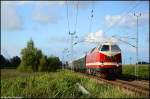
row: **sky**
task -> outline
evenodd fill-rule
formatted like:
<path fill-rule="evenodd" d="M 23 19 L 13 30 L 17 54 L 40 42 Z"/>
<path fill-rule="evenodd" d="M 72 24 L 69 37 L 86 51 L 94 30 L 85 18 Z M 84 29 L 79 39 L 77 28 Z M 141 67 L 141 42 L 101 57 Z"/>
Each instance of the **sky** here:
<path fill-rule="evenodd" d="M 140 12 L 142 16 L 139 16 L 138 34 L 139 42 L 138 46 L 139 50 L 139 60 L 145 61 L 149 61 L 149 1 L 66 1 L 7 1 L 1 1 L 1 52 L 5 57 L 9 58 L 15 56 L 21 56 L 20 52 L 26 45 L 28 40 L 33 39 L 35 46 L 39 49 L 41 49 L 44 54 L 48 56 L 52 55 L 60 57 L 61 60 L 70 61 L 71 57 L 70 48 L 71 50 L 71 35 L 69 35 L 69 30 L 71 33 L 76 32 L 75 36 L 79 36 L 73 39 L 73 43 L 78 42 L 77 44 L 73 46 L 73 59 L 77 59 L 85 55 L 85 53 L 104 41 L 111 41 L 117 43 L 121 49 L 122 55 L 123 63 L 135 63 L 136 59 L 136 49 L 128 44 L 124 43 L 117 39 L 118 38 L 128 42 L 133 45 L 136 45 L 136 39 L 128 39 L 131 38 L 136 38 L 137 28 L 137 18 L 134 14 L 134 12 L 137 16 Z M 65 49 L 68 49 L 68 53 Z M 90 16 L 93 14 L 93 17 Z"/>

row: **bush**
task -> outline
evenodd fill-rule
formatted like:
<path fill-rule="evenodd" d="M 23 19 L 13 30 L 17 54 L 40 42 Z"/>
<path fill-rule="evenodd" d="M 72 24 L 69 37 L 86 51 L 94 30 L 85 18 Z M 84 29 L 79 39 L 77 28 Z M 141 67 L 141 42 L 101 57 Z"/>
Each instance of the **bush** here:
<path fill-rule="evenodd" d="M 14 57 L 10 59 L 11 68 L 12 67 L 16 67 L 17 68 L 21 62 L 21 60 L 18 56 L 14 56 Z"/>
<path fill-rule="evenodd" d="M 38 71 L 46 71 L 47 69 L 47 57 L 43 55 L 41 59 L 40 60 L 39 66 L 38 67 Z"/>
<path fill-rule="evenodd" d="M 33 71 L 31 66 L 27 66 L 21 65 L 17 68 L 18 71 L 23 72 L 32 72 Z"/>
<path fill-rule="evenodd" d="M 52 56 L 50 56 L 49 58 L 48 56 L 47 63 L 48 68 L 47 66 L 48 71 L 57 71 L 55 70 L 60 69 L 61 63 L 61 62 L 58 57 Z"/>

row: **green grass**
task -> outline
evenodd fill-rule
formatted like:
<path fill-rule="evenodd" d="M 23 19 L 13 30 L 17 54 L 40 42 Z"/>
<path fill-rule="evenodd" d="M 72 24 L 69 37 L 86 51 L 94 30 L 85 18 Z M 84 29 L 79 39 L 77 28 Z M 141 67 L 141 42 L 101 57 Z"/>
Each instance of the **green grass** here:
<path fill-rule="evenodd" d="M 115 86 L 107 85 L 104 83 L 98 83 L 96 80 L 87 78 L 82 75 L 78 73 L 73 72 L 69 70 L 60 70 L 56 72 L 52 72 L 48 73 L 44 72 L 32 73 L 21 73 L 14 70 L 5 70 L 3 71 L 2 69 L 1 90 L 1 97 L 29 97 L 27 98 L 34 97 L 38 97 L 42 98 L 46 97 L 59 98 L 142 98 L 143 96 L 138 95 L 134 93 L 119 88 Z M 83 94 L 76 84 L 77 82 L 79 83 L 88 90 L 91 94 L 89 95 Z"/>
<path fill-rule="evenodd" d="M 1 69 L 1 79 L 6 79 L 11 78 L 11 79 L 19 76 L 20 77 L 26 77 L 32 73 L 27 72 L 29 73 L 23 72 L 21 73 L 15 69 Z"/>
<path fill-rule="evenodd" d="M 139 77 L 143 79 L 149 79 L 149 65 L 138 65 L 138 72 L 137 72 Z M 135 76 L 135 65 L 123 65 L 122 69 L 123 71 L 123 75 L 131 76 Z"/>

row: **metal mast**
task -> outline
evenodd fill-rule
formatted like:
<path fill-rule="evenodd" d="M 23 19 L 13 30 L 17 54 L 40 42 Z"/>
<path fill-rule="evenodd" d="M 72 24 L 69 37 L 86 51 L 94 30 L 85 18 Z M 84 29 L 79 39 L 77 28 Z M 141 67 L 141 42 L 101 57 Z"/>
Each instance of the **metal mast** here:
<path fill-rule="evenodd" d="M 65 58 L 65 54 L 67 54 L 68 50 L 68 48 L 64 48 L 64 50 L 62 52 L 62 69 L 65 69 L 65 66 L 64 65 L 66 61 Z"/>
<path fill-rule="evenodd" d="M 139 43 L 138 38 L 138 19 L 141 15 L 141 13 L 137 13 L 136 15 L 134 12 L 134 16 L 136 16 L 137 21 L 136 19 L 137 23 L 137 28 L 136 33 L 137 31 L 136 40 L 136 63 L 135 70 L 135 74 L 138 78 L 138 41 Z"/>
<path fill-rule="evenodd" d="M 71 34 L 71 66 L 72 70 L 74 70 L 73 65 L 72 61 L 73 63 L 73 47 L 74 35 L 77 33 L 75 32 L 71 33 L 70 31 L 69 34 L 70 36 Z"/>
<path fill-rule="evenodd" d="M 78 15 L 78 7 L 79 1 L 77 2 L 76 13 L 76 18 L 74 26 L 75 28 L 74 32 L 71 33 L 70 30 L 69 23 L 68 10 L 68 5 L 66 0 L 67 8 L 67 18 L 68 22 L 69 34 L 71 37 L 71 50 L 70 48 L 71 52 L 71 69 L 74 70 L 73 65 L 73 61 L 74 57 L 73 53 L 74 51 L 73 50 L 74 42 L 74 38 L 76 38 L 75 34 L 76 34 L 77 23 L 78 19 L 77 21 Z"/>
<path fill-rule="evenodd" d="M 130 59 L 130 66 L 131 64 L 132 58 L 130 56 L 129 61 Z"/>

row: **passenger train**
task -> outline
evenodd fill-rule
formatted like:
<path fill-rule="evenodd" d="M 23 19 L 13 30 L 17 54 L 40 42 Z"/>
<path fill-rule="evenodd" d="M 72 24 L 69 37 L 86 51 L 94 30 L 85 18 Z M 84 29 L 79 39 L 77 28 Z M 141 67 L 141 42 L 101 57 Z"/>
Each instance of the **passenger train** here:
<path fill-rule="evenodd" d="M 104 77 L 115 76 L 115 77 L 119 75 L 121 75 L 122 71 L 122 61 L 121 50 L 117 44 L 110 42 L 105 42 L 103 43 L 89 51 L 85 56 L 81 58 L 74 61 L 73 62 L 73 67 L 75 71 L 79 71 L 84 72 L 86 71 L 89 74 L 99 74 Z"/>

